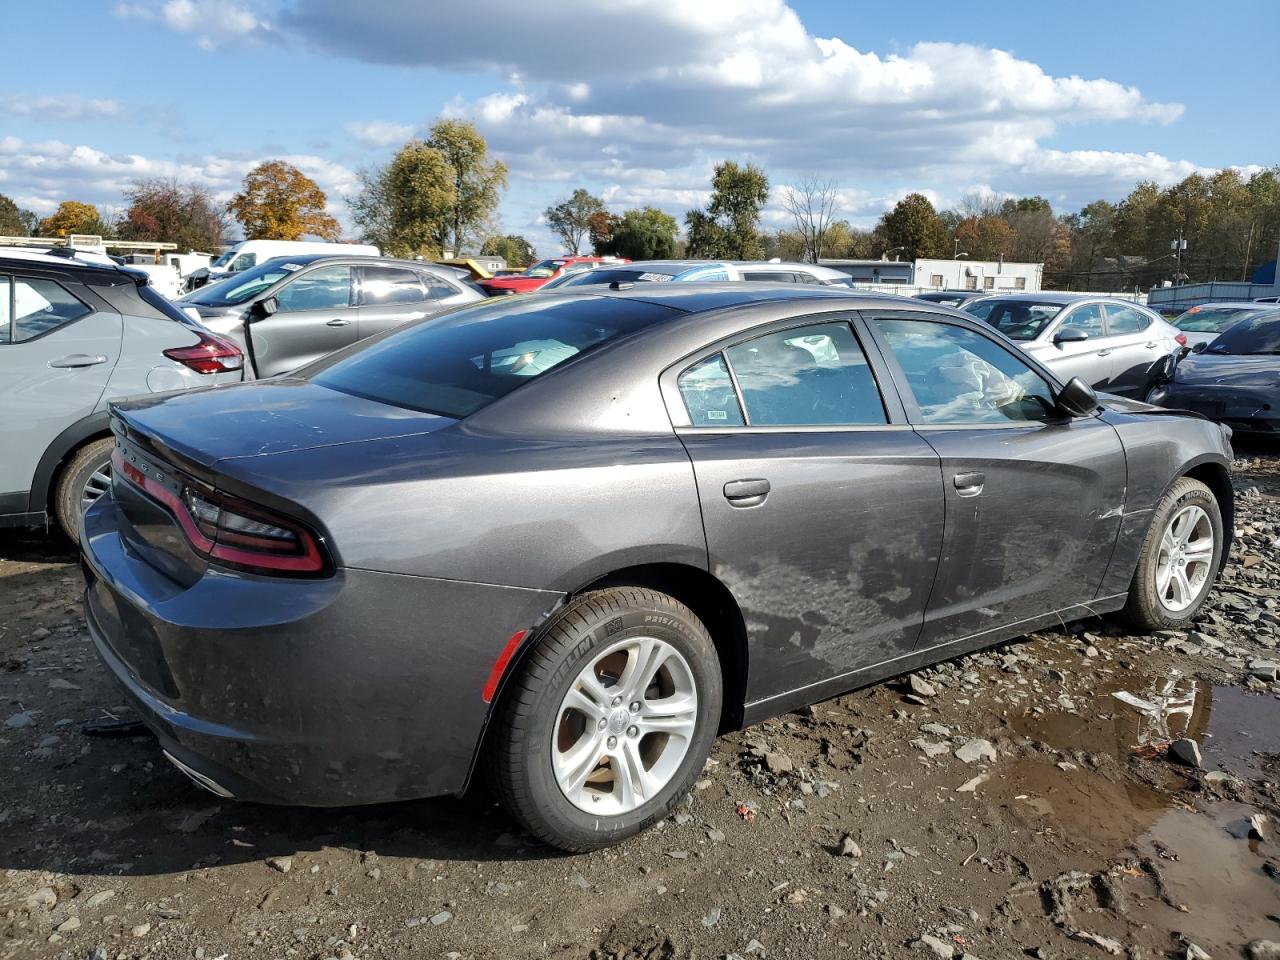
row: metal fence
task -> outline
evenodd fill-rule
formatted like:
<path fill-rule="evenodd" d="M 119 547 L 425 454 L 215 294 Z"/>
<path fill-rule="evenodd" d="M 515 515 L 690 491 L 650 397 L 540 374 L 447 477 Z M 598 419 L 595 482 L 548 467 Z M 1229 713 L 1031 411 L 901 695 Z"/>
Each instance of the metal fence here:
<path fill-rule="evenodd" d="M 853 289 L 878 293 L 894 294 L 910 297 L 923 293 L 940 292 L 937 287 L 900 284 L 870 283 L 855 281 Z M 1148 303 L 1146 294 L 1135 292 L 1104 292 L 1067 291 L 1074 295 L 1105 297 L 1119 299 L 1142 304 Z M 966 293 L 995 296 L 1013 294 L 1033 294 L 1040 291 L 1002 290 L 968 290 Z"/>
<path fill-rule="evenodd" d="M 1153 307 L 1167 309 L 1179 308 L 1186 309 L 1196 305 L 1213 302 L 1236 301 L 1251 301 L 1260 297 L 1280 295 L 1280 289 L 1273 285 L 1228 281 L 1216 281 L 1207 283 L 1188 284 L 1179 286 L 1155 287 L 1149 291 L 1147 302 Z"/>

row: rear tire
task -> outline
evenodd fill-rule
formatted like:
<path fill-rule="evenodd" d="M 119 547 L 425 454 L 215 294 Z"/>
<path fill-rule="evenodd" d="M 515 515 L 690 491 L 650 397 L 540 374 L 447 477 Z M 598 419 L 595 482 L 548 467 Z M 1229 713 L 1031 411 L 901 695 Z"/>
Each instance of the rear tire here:
<path fill-rule="evenodd" d="M 589 592 L 575 599 L 549 622 L 502 695 L 486 760 L 492 790 L 508 812 L 534 836 L 548 844 L 570 852 L 584 852 L 612 845 L 659 822 L 693 786 L 716 738 L 722 703 L 722 678 L 714 642 L 693 612 L 671 597 L 649 588 L 623 587 Z"/>
<path fill-rule="evenodd" d="M 1191 624 L 1211 589 L 1221 564 L 1224 539 L 1220 509 L 1214 493 L 1204 484 L 1187 476 L 1177 480 L 1157 503 L 1121 617 L 1131 626 L 1139 630 L 1183 629 Z"/>
<path fill-rule="evenodd" d="M 110 461 L 114 443 L 113 439 L 108 437 L 93 441 L 78 449 L 72 456 L 60 474 L 55 491 L 54 510 L 60 526 L 71 540 L 78 545 L 82 514 L 87 506 L 104 493 L 110 478 Z"/>

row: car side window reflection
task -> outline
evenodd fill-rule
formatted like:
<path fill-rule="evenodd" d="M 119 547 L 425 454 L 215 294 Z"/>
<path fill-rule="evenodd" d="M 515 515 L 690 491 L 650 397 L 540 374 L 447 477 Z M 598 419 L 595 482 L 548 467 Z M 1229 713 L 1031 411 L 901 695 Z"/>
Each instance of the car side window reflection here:
<path fill-rule="evenodd" d="M 717 354 L 699 362 L 682 372 L 678 381 L 680 391 L 689 414 L 691 424 L 696 427 L 709 427 L 744 426 L 745 422 L 723 355 Z"/>
<path fill-rule="evenodd" d="M 351 303 L 352 284 L 350 267 L 337 265 L 317 268 L 300 275 L 276 293 L 278 309 L 283 312 L 322 309 L 347 308 Z"/>
<path fill-rule="evenodd" d="M 1113 305 L 1107 305 L 1108 325 L 1111 334 L 1118 335 L 1140 332 L 1150 325 L 1152 318 L 1133 308 Z"/>
<path fill-rule="evenodd" d="M 1055 405 L 1051 386 L 1031 368 L 986 337 L 960 326 L 920 320 L 878 319 L 877 326 L 905 374 L 924 423 L 953 425 L 1040 421 L 1054 418 Z"/>
<path fill-rule="evenodd" d="M 725 350 L 742 395 L 749 426 L 800 426 L 885 424 L 888 420 L 879 390 L 865 355 L 846 322 L 829 322 L 785 329 L 732 346 Z"/>
<path fill-rule="evenodd" d="M 1071 311 L 1064 320 L 1059 329 L 1069 327 L 1080 330 L 1087 334 L 1091 340 L 1104 336 L 1105 332 L 1103 320 L 1102 309 L 1099 304 L 1086 304 Z"/>

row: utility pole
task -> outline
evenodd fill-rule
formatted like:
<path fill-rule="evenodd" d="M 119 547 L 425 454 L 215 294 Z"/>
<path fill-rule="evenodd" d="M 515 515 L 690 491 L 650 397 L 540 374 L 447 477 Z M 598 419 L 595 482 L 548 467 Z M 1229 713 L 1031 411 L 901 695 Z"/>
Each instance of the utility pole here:
<path fill-rule="evenodd" d="M 1182 285 L 1183 275 L 1181 264 L 1183 251 L 1186 249 L 1187 243 L 1183 236 L 1183 229 L 1179 228 L 1178 237 L 1175 241 L 1170 241 L 1170 247 L 1176 251 L 1176 268 L 1174 282 L 1175 286 Z"/>

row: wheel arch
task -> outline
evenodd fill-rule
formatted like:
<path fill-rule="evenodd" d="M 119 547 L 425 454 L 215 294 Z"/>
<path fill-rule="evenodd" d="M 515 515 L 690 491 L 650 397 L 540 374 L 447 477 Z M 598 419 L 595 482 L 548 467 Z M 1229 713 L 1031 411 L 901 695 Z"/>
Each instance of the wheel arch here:
<path fill-rule="evenodd" d="M 37 465 L 29 495 L 28 510 L 35 513 L 44 512 L 46 516 L 54 516 L 53 497 L 61 474 L 71 456 L 86 443 L 111 436 L 109 413 L 104 410 L 84 418 L 69 426 L 56 436 L 46 449 Z"/>
<path fill-rule="evenodd" d="M 1234 494 L 1228 467 L 1221 463 L 1211 460 L 1192 465 L 1180 475 L 1203 483 L 1210 489 L 1218 503 L 1221 514 L 1224 541 L 1219 570 L 1225 567 L 1233 540 L 1235 511 Z"/>

